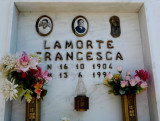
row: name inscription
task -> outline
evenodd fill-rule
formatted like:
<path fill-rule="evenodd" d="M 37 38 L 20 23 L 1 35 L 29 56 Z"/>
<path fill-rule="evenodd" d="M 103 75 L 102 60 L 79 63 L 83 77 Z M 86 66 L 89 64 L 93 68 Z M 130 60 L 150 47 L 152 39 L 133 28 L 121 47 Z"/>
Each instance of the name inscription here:
<path fill-rule="evenodd" d="M 65 70 L 59 73 L 59 78 L 68 78 L 69 76 L 68 72 L 67 71 L 68 69 L 71 69 L 69 64 L 63 62 L 73 61 L 77 61 L 78 62 L 76 65 L 75 63 L 75 67 L 77 70 L 81 70 L 85 69 L 85 64 L 88 64 L 86 63 L 79 63 L 80 62 L 86 60 L 89 62 L 90 61 L 96 60 L 98 62 L 93 64 L 92 63 L 92 67 L 90 67 L 93 71 L 98 69 L 99 70 L 104 70 L 104 72 L 99 71 L 98 73 L 97 71 L 92 73 L 93 78 L 98 77 L 105 77 L 107 73 L 106 72 L 105 70 L 108 69 L 112 69 L 112 60 L 118 61 L 119 60 L 123 60 L 123 56 L 122 56 L 121 52 L 118 51 L 113 53 L 112 50 L 114 50 L 114 44 L 113 40 L 109 40 L 105 41 L 101 40 L 97 40 L 93 41 L 89 40 L 85 41 L 80 40 L 74 41 L 67 41 L 69 40 L 63 41 L 58 41 L 58 40 L 51 44 L 46 40 L 44 40 L 44 44 L 43 42 L 45 52 L 44 53 L 40 52 L 37 52 L 37 54 L 42 54 L 44 55 L 43 59 L 48 63 L 49 62 L 53 62 L 53 61 L 57 62 L 58 61 L 62 61 L 63 63 L 59 65 L 59 69 L 61 70 Z M 48 70 L 52 70 L 52 64 L 47 64 L 47 68 Z M 81 71 L 80 71 L 78 75 L 79 76 L 83 76 Z M 106 63 L 97 63 L 102 61 L 104 62 L 105 59 L 107 63 Z M 50 51 L 54 50 L 53 51 L 57 50 L 56 51 L 54 54 Z M 50 72 L 50 76 L 53 76 L 52 72 L 51 74 Z M 65 71 L 66 70 L 66 72 L 63 72 Z M 96 53 L 95 51 L 96 49 Z"/>

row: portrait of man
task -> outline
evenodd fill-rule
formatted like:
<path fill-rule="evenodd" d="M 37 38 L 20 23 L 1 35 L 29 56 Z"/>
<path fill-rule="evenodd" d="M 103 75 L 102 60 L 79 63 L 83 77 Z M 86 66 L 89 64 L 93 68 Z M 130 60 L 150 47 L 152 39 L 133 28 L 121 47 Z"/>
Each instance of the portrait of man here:
<path fill-rule="evenodd" d="M 36 23 L 36 29 L 38 34 L 42 36 L 46 36 L 50 34 L 52 31 L 53 27 L 53 23 L 50 17 L 49 17 L 45 15 L 44 15 L 40 17 L 39 17 Z"/>
<path fill-rule="evenodd" d="M 84 26 L 84 20 L 83 19 L 79 19 L 77 22 L 78 26 L 74 29 L 79 33 L 84 33 L 86 29 L 82 26 Z"/>
<path fill-rule="evenodd" d="M 72 22 L 72 30 L 75 35 L 81 37 L 87 34 L 89 26 L 88 23 L 87 19 L 83 16 L 78 16 L 74 18 Z"/>

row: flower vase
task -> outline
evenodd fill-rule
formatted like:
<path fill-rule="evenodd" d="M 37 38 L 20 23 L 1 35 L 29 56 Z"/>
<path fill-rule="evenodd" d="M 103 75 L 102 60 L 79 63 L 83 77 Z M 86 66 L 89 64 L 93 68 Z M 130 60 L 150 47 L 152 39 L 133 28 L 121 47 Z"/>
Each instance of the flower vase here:
<path fill-rule="evenodd" d="M 136 100 L 136 94 L 126 94 L 121 96 L 122 105 L 123 117 L 123 121 L 139 121 L 137 119 L 137 115 Z"/>
<path fill-rule="evenodd" d="M 36 97 L 32 97 L 32 101 L 31 99 L 30 103 L 26 102 L 26 121 L 41 121 L 41 99 L 37 99 Z"/>

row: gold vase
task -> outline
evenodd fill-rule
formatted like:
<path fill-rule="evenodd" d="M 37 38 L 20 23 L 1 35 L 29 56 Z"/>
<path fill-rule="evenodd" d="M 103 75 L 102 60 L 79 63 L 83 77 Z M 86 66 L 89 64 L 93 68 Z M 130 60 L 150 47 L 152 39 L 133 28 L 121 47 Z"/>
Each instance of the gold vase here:
<path fill-rule="evenodd" d="M 26 121 L 41 121 L 41 99 L 37 99 L 36 97 L 33 97 L 30 103 L 26 102 Z"/>
<path fill-rule="evenodd" d="M 137 119 L 137 115 L 136 100 L 136 94 L 126 94 L 121 96 L 122 105 L 123 117 L 123 121 L 139 121 Z"/>

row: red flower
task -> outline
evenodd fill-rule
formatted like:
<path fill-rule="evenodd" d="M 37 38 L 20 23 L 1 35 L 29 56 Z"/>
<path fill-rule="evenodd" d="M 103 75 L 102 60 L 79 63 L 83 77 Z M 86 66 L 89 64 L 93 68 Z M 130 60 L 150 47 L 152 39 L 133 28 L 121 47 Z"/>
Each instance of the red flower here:
<path fill-rule="evenodd" d="M 35 93 L 38 93 L 36 94 L 40 96 L 42 90 L 38 88 L 37 88 L 33 91 L 35 91 Z"/>
<path fill-rule="evenodd" d="M 148 78 L 148 72 L 143 70 L 138 70 L 140 71 L 136 70 L 135 73 L 136 71 L 136 75 L 134 76 L 137 76 L 144 81 L 146 81 Z"/>
<path fill-rule="evenodd" d="M 37 66 L 37 69 L 31 69 L 30 71 L 33 75 L 34 76 L 39 79 L 43 78 L 43 73 L 41 68 Z"/>
<path fill-rule="evenodd" d="M 26 73 L 22 71 L 21 78 L 26 78 Z"/>
<path fill-rule="evenodd" d="M 40 96 L 42 90 L 41 89 L 43 85 L 43 84 L 42 80 L 39 80 L 39 82 L 34 84 L 35 91 L 34 89 L 35 93 L 38 93 L 36 94 Z"/>

